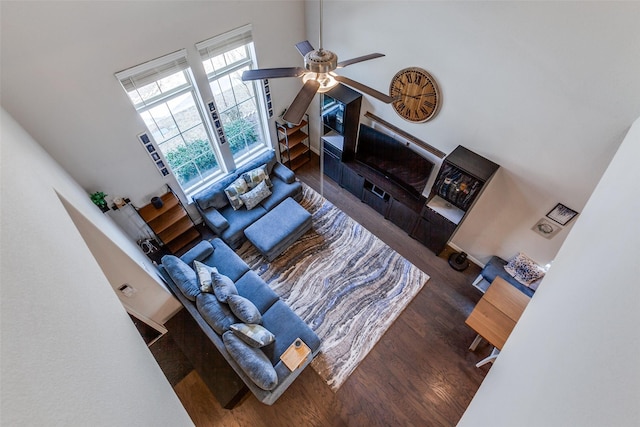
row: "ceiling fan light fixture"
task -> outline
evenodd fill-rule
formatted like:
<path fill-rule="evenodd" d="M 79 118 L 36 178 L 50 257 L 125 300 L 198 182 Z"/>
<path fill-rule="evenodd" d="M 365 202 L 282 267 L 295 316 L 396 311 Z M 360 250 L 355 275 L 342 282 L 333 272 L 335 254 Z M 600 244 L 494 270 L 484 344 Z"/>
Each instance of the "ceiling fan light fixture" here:
<path fill-rule="evenodd" d="M 304 58 L 304 68 L 298 67 L 291 67 L 247 70 L 242 75 L 242 80 L 260 80 L 269 78 L 290 77 L 302 77 L 303 86 L 289 106 L 283 118 L 287 123 L 300 124 L 316 93 L 323 93 L 327 92 L 341 83 L 368 94 L 381 101 L 387 103 L 394 102 L 394 98 L 358 82 L 335 73 L 333 70 L 384 56 L 383 54 L 375 53 L 353 58 L 339 62 L 336 54 L 328 50 L 323 49 L 322 42 L 322 18 L 323 0 L 319 0 L 320 14 L 319 48 L 315 50 L 308 40 L 300 42 L 295 45 L 297 50 Z"/>
<path fill-rule="evenodd" d="M 305 83 L 310 80 L 316 80 L 320 85 L 317 92 L 324 93 L 330 90 L 336 86 L 339 82 L 335 79 L 333 75 L 329 73 L 307 73 L 302 77 L 303 83 Z"/>

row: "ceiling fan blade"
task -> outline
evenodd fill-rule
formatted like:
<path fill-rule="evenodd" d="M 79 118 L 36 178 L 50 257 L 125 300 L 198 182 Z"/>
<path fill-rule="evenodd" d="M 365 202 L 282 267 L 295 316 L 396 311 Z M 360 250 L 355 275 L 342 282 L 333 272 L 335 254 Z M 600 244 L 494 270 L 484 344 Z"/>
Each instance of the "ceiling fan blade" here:
<path fill-rule="evenodd" d="M 302 122 L 304 115 L 321 84 L 316 80 L 308 80 L 299 92 L 289 107 L 283 117 L 285 121 L 296 125 Z"/>
<path fill-rule="evenodd" d="M 342 61 L 337 64 L 337 68 L 342 68 L 352 64 L 369 60 L 385 56 L 384 54 L 378 53 L 373 53 L 371 54 L 362 56 Z"/>
<path fill-rule="evenodd" d="M 334 75 L 334 78 L 338 81 L 352 87 L 365 93 L 387 104 L 392 103 L 395 99 L 390 96 L 376 90 L 370 87 L 348 78 L 343 76 L 338 75 Z"/>
<path fill-rule="evenodd" d="M 304 56 L 309 52 L 315 50 L 308 40 L 305 40 L 305 41 L 297 43 L 296 46 L 297 50 L 299 51 L 302 56 Z"/>
<path fill-rule="evenodd" d="M 247 70 L 243 72 L 242 77 L 242 81 L 253 80 L 259 80 L 269 78 L 297 77 L 302 76 L 306 71 L 304 68 L 298 67 L 287 67 L 283 68 L 270 68 Z"/>

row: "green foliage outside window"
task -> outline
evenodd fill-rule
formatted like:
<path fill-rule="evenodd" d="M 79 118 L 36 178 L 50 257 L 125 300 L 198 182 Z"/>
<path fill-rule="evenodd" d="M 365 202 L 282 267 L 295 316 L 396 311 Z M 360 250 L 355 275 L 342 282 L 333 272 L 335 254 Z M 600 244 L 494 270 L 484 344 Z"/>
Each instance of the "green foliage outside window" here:
<path fill-rule="evenodd" d="M 258 139 L 258 135 L 255 128 L 250 121 L 243 119 L 237 119 L 225 126 L 225 132 L 227 136 L 231 152 L 235 154 L 256 143 Z"/>
<path fill-rule="evenodd" d="M 181 184 L 187 183 L 193 180 L 200 179 L 212 171 L 218 169 L 219 166 L 208 141 L 199 139 L 191 142 L 188 146 L 182 145 L 170 151 L 165 152 L 165 157 L 176 177 Z M 256 143 L 258 139 L 258 135 L 251 122 L 245 119 L 240 118 L 231 122 L 225 126 L 225 132 L 227 136 L 231 152 L 235 154 Z"/>
<path fill-rule="evenodd" d="M 200 179 L 201 175 L 218 168 L 218 164 L 212 151 L 209 142 L 204 140 L 199 139 L 191 142 L 189 146 L 182 145 L 172 150 L 165 153 L 166 159 L 179 182 L 183 184 L 195 179 Z"/>

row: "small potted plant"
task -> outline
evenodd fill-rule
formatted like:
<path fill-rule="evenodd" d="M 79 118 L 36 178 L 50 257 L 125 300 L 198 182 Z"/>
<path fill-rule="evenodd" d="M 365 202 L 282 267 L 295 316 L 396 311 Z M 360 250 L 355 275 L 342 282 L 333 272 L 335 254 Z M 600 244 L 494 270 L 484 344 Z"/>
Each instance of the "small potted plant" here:
<path fill-rule="evenodd" d="M 109 209 L 107 202 L 104 198 L 108 195 L 103 192 L 95 192 L 90 195 L 90 197 L 93 203 L 100 208 L 102 212 L 107 212 Z"/>

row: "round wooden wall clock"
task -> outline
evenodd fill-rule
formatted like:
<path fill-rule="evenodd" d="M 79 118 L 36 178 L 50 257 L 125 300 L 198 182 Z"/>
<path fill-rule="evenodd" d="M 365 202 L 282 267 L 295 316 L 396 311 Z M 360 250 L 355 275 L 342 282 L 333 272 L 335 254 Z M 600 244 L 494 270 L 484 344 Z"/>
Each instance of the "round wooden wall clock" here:
<path fill-rule="evenodd" d="M 425 122 L 434 117 L 438 110 L 440 103 L 440 94 L 434 78 L 424 69 L 417 67 L 410 67 L 399 71 L 392 79 L 390 85 L 390 96 L 397 99 L 392 104 L 395 111 L 403 118 L 411 122 Z"/>

